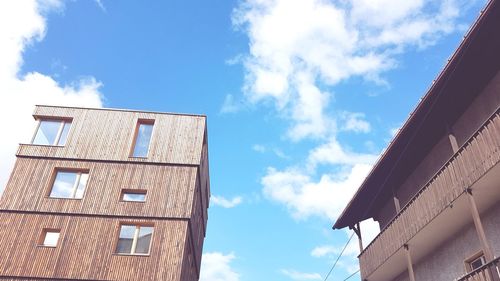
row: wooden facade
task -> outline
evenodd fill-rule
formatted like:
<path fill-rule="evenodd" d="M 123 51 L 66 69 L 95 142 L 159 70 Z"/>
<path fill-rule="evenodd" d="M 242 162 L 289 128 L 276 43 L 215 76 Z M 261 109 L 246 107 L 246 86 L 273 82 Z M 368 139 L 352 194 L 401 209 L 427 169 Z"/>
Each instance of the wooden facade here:
<path fill-rule="evenodd" d="M 451 158 L 426 185 L 422 187 L 409 203 L 403 207 L 397 215 L 362 252 L 359 257 L 360 263 L 361 277 L 369 276 L 399 250 L 404 248 L 410 240 L 440 214 L 466 193 L 467 189 L 472 187 L 482 176 L 500 162 L 500 108 L 478 130 Z"/>
<path fill-rule="evenodd" d="M 18 158 L 0 202 L 0 280 L 170 280 L 189 281 L 198 280 L 204 239 L 207 225 L 207 211 L 210 193 L 206 117 L 202 116 L 106 109 L 95 109 L 43 106 L 37 106 L 33 116 L 38 120 L 72 120 L 65 146 L 21 144 L 17 153 Z M 116 249 L 121 224 L 153 226 L 149 255 L 117 254 Z M 82 199 L 54 198 L 49 196 L 56 173 L 61 170 L 84 171 L 89 175 Z M 154 121 L 147 157 L 131 157 L 131 150 L 134 144 L 137 125 L 142 120 Z M 56 229 L 61 232 L 56 247 L 39 246 L 43 229 Z M 145 202 L 126 202 L 121 199 L 123 190 L 142 190 L 146 193 Z"/>
<path fill-rule="evenodd" d="M 500 270 L 498 258 L 500 254 L 500 187 L 500 32 L 500 0 L 489 0 L 484 9 L 442 71 L 393 139 L 335 223 L 334 229 L 350 228 L 357 234 L 360 244 L 359 260 L 361 281 L 420 281 L 483 280 L 500 281 Z M 360 229 L 360 224 L 369 218 L 379 223 L 380 232 L 370 243 L 366 243 Z"/>

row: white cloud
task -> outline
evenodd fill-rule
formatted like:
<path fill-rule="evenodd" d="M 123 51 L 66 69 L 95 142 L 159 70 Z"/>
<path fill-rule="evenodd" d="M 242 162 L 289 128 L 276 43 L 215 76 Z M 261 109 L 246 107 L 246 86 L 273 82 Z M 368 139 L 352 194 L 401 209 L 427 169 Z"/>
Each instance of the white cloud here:
<path fill-rule="evenodd" d="M 391 137 L 395 137 L 398 132 L 399 132 L 400 128 L 401 127 L 393 127 L 395 128 L 391 128 L 389 131 Z"/>
<path fill-rule="evenodd" d="M 310 137 L 321 138 L 335 134 L 336 125 L 334 119 L 326 113 L 332 99 L 331 94 L 324 86 L 335 86 L 340 82 L 355 76 L 378 83 L 385 83 L 379 76 L 385 71 L 397 66 L 397 54 L 410 46 L 424 48 L 435 43 L 439 38 L 460 28 L 457 19 L 461 16 L 459 12 L 469 1 L 461 0 L 432 1 L 428 0 L 353 0 L 336 2 L 321 0 L 247 0 L 242 2 L 233 14 L 233 25 L 247 34 L 250 44 L 250 51 L 242 61 L 246 71 L 244 90 L 247 98 L 250 102 L 273 101 L 280 114 L 292 122 L 286 136 L 295 141 Z M 360 132 L 370 131 L 369 124 L 357 118 L 347 123 L 345 128 Z"/>
<path fill-rule="evenodd" d="M 220 110 L 220 114 L 234 113 L 239 111 L 241 107 L 234 99 L 233 95 L 229 94 L 228 93 L 225 98 L 222 106 Z"/>
<path fill-rule="evenodd" d="M 371 126 L 369 122 L 365 120 L 365 114 L 363 113 L 356 113 L 344 111 L 340 114 L 340 118 L 343 123 L 341 129 L 345 131 L 350 131 L 358 133 L 367 133 L 371 131 Z"/>
<path fill-rule="evenodd" d="M 358 153 L 353 152 L 341 146 L 341 145 L 336 139 L 332 139 L 318 146 L 309 152 L 308 161 L 309 169 L 313 169 L 319 164 L 342 165 L 370 164 L 373 164 L 376 160 L 378 156 L 374 154 Z"/>
<path fill-rule="evenodd" d="M 210 199 L 210 200 L 213 205 L 220 206 L 224 208 L 232 208 L 242 203 L 242 197 L 238 196 L 231 199 L 227 199 L 221 196 L 212 195 Z"/>
<path fill-rule="evenodd" d="M 103 0 L 95 0 L 96 5 L 104 12 L 106 12 L 106 9 L 102 1 Z"/>
<path fill-rule="evenodd" d="M 324 246 L 319 246 L 314 248 L 311 252 L 311 255 L 314 257 L 322 257 L 333 254 L 339 254 L 341 250 L 337 247 L 330 245 L 322 245 Z"/>
<path fill-rule="evenodd" d="M 259 153 L 265 153 L 269 151 L 279 158 L 286 160 L 290 160 L 292 158 L 284 152 L 279 148 L 276 147 L 272 148 L 267 147 L 263 145 L 258 144 L 254 144 L 251 149 Z"/>
<path fill-rule="evenodd" d="M 255 143 L 252 147 L 252 151 L 253 150 L 257 152 L 262 153 L 266 152 L 267 149 L 266 148 L 264 145 L 256 144 Z"/>
<path fill-rule="evenodd" d="M 24 74 L 20 72 L 23 62 L 22 53 L 32 45 L 39 41 L 43 40 L 47 30 L 45 17 L 49 12 L 58 11 L 64 8 L 63 1 L 30 1 L 0 1 L 0 62 L 0 100 L 0 118 L 3 132 L 9 132 L 3 134 L 0 143 L 0 192 L 3 190 L 15 160 L 15 154 L 17 146 L 20 142 L 28 142 L 33 133 L 35 123 L 31 115 L 35 104 L 70 105 L 78 106 L 101 107 L 103 98 L 99 90 L 102 84 L 92 77 L 86 77 L 68 85 L 62 85 L 51 77 L 37 72 L 32 72 Z"/>
<path fill-rule="evenodd" d="M 240 276 L 231 266 L 231 262 L 235 259 L 235 255 L 232 253 L 226 255 L 222 253 L 218 252 L 211 252 L 207 253 L 204 253 L 202 257 L 201 271 L 200 276 L 200 281 L 240 281 Z"/>
<path fill-rule="evenodd" d="M 289 168 L 283 171 L 279 171 L 274 168 L 268 168 L 267 173 L 261 180 L 264 195 L 271 200 L 284 204 L 295 219 L 305 219 L 311 216 L 318 216 L 332 220 L 336 219 L 363 180 L 371 169 L 371 165 L 363 164 L 356 164 L 349 169 L 344 175 L 334 174 L 323 174 L 318 181 L 314 181 L 308 174 L 299 169 Z"/>
<path fill-rule="evenodd" d="M 380 231 L 379 224 L 371 219 L 361 222 L 361 230 L 363 241 L 363 246 L 366 247 L 376 236 Z M 311 256 L 319 258 L 323 257 L 336 258 L 341 252 L 345 244 L 343 245 L 324 245 L 316 247 L 311 251 Z M 354 235 L 350 242 L 344 251 L 343 256 L 348 256 L 352 258 L 356 258 L 359 254 L 359 243 L 356 235 Z M 346 230 L 346 237 L 350 237 L 353 232 L 352 230 Z"/>
<path fill-rule="evenodd" d="M 320 274 L 318 273 L 309 273 L 299 272 L 295 270 L 282 269 L 281 272 L 283 274 L 289 277 L 294 280 L 320 280 L 322 279 Z"/>

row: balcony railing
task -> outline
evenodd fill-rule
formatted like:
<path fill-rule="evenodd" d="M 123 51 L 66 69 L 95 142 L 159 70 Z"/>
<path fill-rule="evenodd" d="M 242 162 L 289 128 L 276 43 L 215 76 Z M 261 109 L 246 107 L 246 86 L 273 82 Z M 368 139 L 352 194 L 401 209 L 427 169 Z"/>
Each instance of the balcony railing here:
<path fill-rule="evenodd" d="M 359 257 L 361 274 L 362 279 L 367 278 L 432 220 L 444 210 L 468 188 L 490 169 L 500 161 L 500 109 L 497 110 L 433 177 L 412 199 L 362 252 Z"/>
<path fill-rule="evenodd" d="M 457 280 L 458 281 L 496 281 L 500 280 L 500 272 L 499 268 L 500 258 L 497 258 L 492 261 L 484 265 L 470 273 L 467 274 Z"/>

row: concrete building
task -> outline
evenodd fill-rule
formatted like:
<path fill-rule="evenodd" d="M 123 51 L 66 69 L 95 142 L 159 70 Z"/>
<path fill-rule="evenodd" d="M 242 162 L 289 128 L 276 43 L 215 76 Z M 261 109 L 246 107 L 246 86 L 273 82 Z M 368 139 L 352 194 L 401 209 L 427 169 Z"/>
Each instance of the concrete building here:
<path fill-rule="evenodd" d="M 336 229 L 348 227 L 354 230 L 358 236 L 361 249 L 359 260 L 362 280 L 375 281 L 404 281 L 500 280 L 498 268 L 500 252 L 500 44 L 500 4 L 498 0 L 491 0 L 483 11 L 445 67 L 374 167 L 334 225 Z M 381 231 L 369 245 L 363 245 L 362 232 L 358 223 L 370 218 L 378 221 Z"/>
<path fill-rule="evenodd" d="M 37 106 L 34 113 L 38 125 L 31 144 L 21 144 L 17 152 L 17 160 L 0 202 L 0 280 L 170 280 L 189 281 L 198 280 L 205 233 L 210 192 L 206 122 L 206 116 L 107 109 L 95 109 L 43 106 Z"/>

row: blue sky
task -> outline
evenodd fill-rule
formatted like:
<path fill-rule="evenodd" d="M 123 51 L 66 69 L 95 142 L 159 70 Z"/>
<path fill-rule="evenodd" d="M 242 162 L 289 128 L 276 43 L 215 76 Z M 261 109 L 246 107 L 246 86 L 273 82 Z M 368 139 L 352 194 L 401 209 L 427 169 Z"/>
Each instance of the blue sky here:
<path fill-rule="evenodd" d="M 146 1 L 51 1 L 16 1 L 0 4 L 0 81 L 2 126 L 16 132 L 2 140 L 0 183 L 4 184 L 11 168 L 17 143 L 26 141 L 32 133 L 33 123 L 30 116 L 34 104 L 58 104 L 206 114 L 208 118 L 210 167 L 212 195 L 202 272 L 202 281 L 297 280 L 322 280 L 348 237 L 348 232 L 331 230 L 332 224 L 380 154 L 428 88 L 477 16 L 486 1 L 372 0 L 280 0 Z M 328 280 L 342 280 L 357 269 L 355 240 Z M 366 230 L 373 233 L 378 229 L 367 223 Z M 8 121 L 18 117 L 19 125 Z"/>

